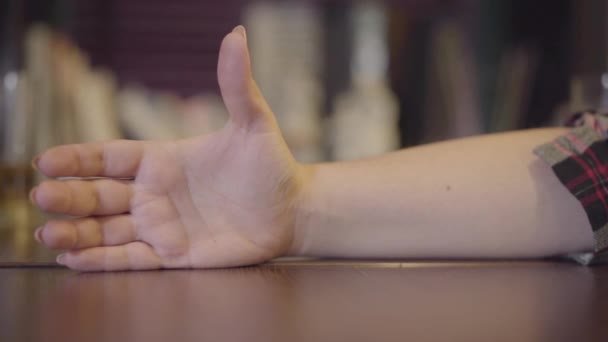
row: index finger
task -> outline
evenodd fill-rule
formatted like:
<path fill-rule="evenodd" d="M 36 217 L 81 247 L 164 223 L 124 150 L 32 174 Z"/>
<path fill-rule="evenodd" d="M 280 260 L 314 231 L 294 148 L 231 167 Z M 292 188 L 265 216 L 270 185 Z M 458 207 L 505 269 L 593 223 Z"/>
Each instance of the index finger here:
<path fill-rule="evenodd" d="M 139 167 L 143 154 L 145 142 L 141 141 L 125 140 L 115 140 L 115 141 L 65 145 L 51 148 L 40 155 L 33 162 L 36 167 L 45 175 L 49 177 L 101 177 L 124 178 L 131 178 L 135 176 Z"/>

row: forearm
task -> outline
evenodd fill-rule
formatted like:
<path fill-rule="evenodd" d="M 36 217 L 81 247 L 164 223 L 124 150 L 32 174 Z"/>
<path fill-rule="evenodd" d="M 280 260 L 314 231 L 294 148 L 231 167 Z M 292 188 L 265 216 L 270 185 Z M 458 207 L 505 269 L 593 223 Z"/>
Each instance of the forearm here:
<path fill-rule="evenodd" d="M 489 135 L 427 145 L 403 150 L 372 159 L 351 162 L 308 165 L 309 180 L 299 212 L 293 245 L 290 254 L 312 256 L 395 258 L 465 258 L 538 257 L 593 249 L 593 238 L 590 227 L 582 207 L 557 179 L 550 168 L 531 153 L 535 147 L 564 133 L 564 129 L 544 129 Z"/>

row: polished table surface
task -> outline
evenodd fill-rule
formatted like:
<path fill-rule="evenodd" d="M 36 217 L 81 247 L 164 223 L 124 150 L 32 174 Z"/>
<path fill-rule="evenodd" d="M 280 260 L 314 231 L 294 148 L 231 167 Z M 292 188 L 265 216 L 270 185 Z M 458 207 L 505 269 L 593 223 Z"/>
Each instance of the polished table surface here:
<path fill-rule="evenodd" d="M 57 267 L 5 266 L 0 268 L 0 341 L 538 341 L 608 341 L 608 266 L 585 268 L 572 263 L 540 262 L 423 263 L 320 261 L 285 261 L 253 267 L 212 270 L 188 270 L 104 273 L 80 273 Z"/>

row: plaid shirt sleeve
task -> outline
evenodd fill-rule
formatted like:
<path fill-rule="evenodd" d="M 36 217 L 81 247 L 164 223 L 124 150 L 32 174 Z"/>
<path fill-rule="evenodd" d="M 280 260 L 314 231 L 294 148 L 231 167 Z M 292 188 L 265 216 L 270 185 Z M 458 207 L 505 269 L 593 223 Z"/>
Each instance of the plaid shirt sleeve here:
<path fill-rule="evenodd" d="M 591 111 L 574 114 L 567 122 L 567 126 L 573 127 L 570 131 L 554 140 L 536 148 L 533 152 L 551 166 L 555 174 L 561 182 L 578 200 L 584 208 L 593 231 L 596 243 L 594 250 L 587 253 L 579 253 L 570 255 L 573 259 L 585 265 L 608 262 L 608 114 L 599 114 Z"/>

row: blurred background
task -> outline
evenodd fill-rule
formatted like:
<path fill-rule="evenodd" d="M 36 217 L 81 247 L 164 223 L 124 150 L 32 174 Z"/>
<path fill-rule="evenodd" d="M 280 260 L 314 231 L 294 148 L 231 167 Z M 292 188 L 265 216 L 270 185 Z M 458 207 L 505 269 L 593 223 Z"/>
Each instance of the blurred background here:
<path fill-rule="evenodd" d="M 287 142 L 297 159 L 304 162 L 357 159 L 408 146 L 483 133 L 561 124 L 570 112 L 603 107 L 608 102 L 607 49 L 606 0 L 441 0 L 406 0 L 398 1 L 312 0 L 256 1 L 234 0 L 0 0 L 0 262 L 45 260 L 53 256 L 33 244 L 32 233 L 43 217 L 27 203 L 27 193 L 37 179 L 30 165 L 31 158 L 51 145 L 122 138 L 137 139 L 174 139 L 207 133 L 222 127 L 227 115 L 216 83 L 217 50 L 224 35 L 239 23 L 246 26 L 256 79 L 278 118 Z"/>

